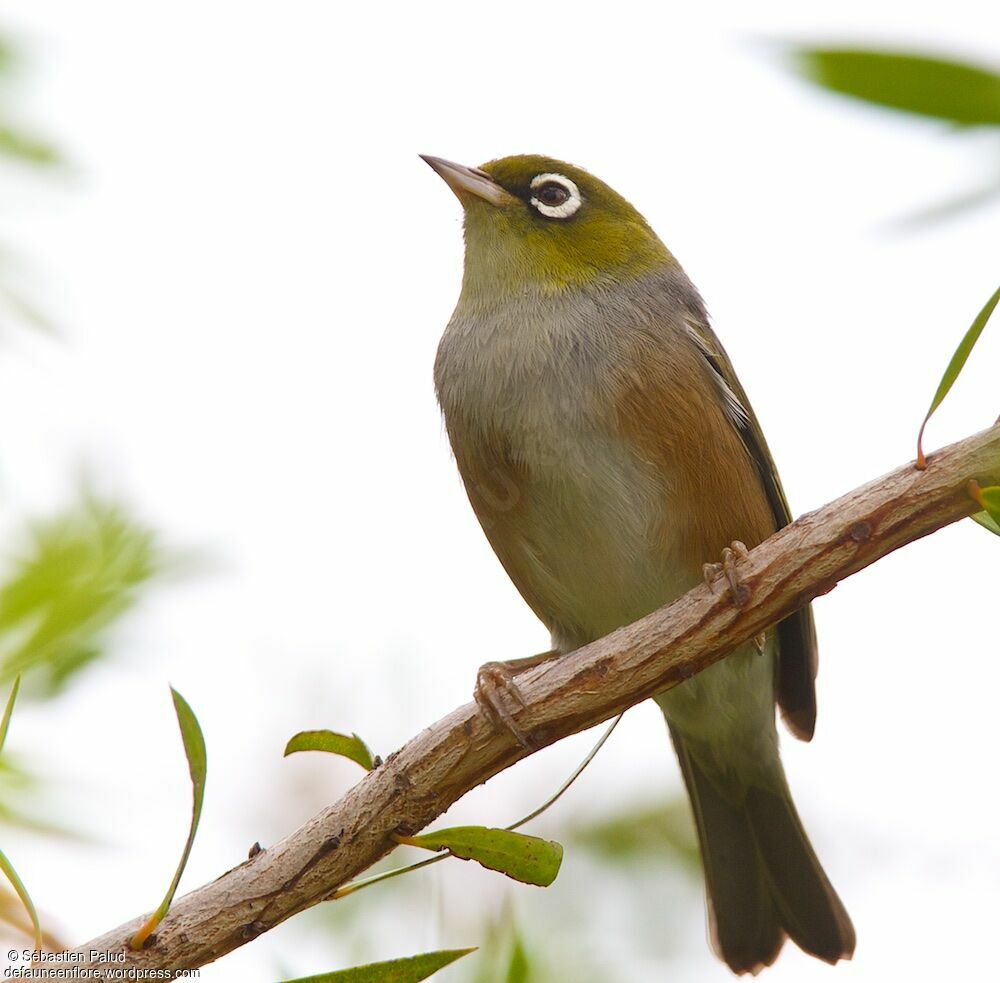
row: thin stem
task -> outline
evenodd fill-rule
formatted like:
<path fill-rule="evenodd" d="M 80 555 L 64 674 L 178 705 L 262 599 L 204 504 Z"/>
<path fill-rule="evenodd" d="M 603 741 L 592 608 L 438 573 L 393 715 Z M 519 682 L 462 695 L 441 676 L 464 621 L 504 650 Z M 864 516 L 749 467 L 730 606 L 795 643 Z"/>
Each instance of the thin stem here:
<path fill-rule="evenodd" d="M 330 895 L 328 900 L 337 900 L 371 885 L 441 861 L 451 856 L 451 852 L 447 851 L 410 865 L 385 872 L 347 884 Z"/>
<path fill-rule="evenodd" d="M 504 828 L 509 831 L 513 831 L 517 829 L 543 813 L 555 803 L 571 786 L 588 766 L 610 736 L 621 720 L 624 715 L 624 710 L 612 722 L 585 758 L 563 785 L 545 802 L 539 807 L 515 823 Z"/>
<path fill-rule="evenodd" d="M 624 711 L 616 717 L 581 763 L 563 785 L 542 805 L 515 823 L 505 827 L 509 831 L 514 831 L 546 811 L 569 789 L 587 767 L 613 732 L 624 715 Z M 453 855 L 450 851 L 445 851 L 422 861 L 350 883 L 335 891 L 327 900 L 338 900 L 357 891 L 377 883 L 441 861 Z"/>

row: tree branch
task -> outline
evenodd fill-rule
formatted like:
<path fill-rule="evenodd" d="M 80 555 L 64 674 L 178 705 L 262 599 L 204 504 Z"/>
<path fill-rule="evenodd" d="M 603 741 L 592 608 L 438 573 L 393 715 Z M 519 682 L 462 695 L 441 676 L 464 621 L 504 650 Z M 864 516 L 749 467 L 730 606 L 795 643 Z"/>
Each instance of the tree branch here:
<path fill-rule="evenodd" d="M 724 590 L 701 586 L 641 620 L 583 648 L 517 677 L 526 706 L 514 716 L 539 748 L 597 724 L 656 693 L 680 683 L 842 580 L 896 549 L 978 510 L 966 489 L 971 478 L 983 485 L 1000 484 L 1000 425 L 932 454 L 925 471 L 908 464 L 797 520 L 752 551 L 739 572 L 750 593 L 746 604 L 737 609 Z M 110 964 L 116 972 L 124 966 L 178 970 L 199 967 L 248 942 L 298 912 L 328 898 L 339 887 L 393 850 L 392 832 L 415 833 L 441 815 L 462 795 L 529 754 L 507 733 L 496 730 L 470 702 L 423 731 L 329 807 L 281 841 L 212 882 L 177 900 L 146 950 L 131 952 L 127 942 L 142 922 L 141 917 L 79 947 L 80 965 L 101 968 L 91 953 L 124 953 L 124 961 Z"/>

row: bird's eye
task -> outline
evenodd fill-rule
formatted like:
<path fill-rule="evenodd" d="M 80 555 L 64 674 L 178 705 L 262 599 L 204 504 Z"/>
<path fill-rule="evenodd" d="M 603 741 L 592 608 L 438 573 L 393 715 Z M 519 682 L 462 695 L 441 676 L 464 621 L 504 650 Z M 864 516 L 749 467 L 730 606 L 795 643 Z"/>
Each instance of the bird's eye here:
<path fill-rule="evenodd" d="M 530 203 L 539 213 L 548 218 L 565 219 L 575 214 L 582 204 L 582 197 L 578 187 L 573 181 L 563 175 L 546 173 L 535 176 L 530 185 L 532 192 Z"/>
<path fill-rule="evenodd" d="M 537 190 L 536 195 L 540 202 L 551 207 L 555 207 L 564 203 L 570 196 L 569 191 L 561 185 L 551 182 L 544 185 Z"/>

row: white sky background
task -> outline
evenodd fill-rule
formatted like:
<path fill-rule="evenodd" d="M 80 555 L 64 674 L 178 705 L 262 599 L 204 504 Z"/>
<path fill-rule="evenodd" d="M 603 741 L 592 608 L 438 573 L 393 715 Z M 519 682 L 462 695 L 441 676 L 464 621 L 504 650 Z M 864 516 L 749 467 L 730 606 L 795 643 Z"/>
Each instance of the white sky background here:
<path fill-rule="evenodd" d="M 698 284 L 765 428 L 796 513 L 813 508 L 912 457 L 917 426 L 956 342 L 998 281 L 998 206 L 909 234 L 890 233 L 888 222 L 984 182 L 997 165 L 995 142 L 825 97 L 783 74 L 765 40 L 887 41 L 997 63 L 1000 13 L 993 3 L 886 3 L 699 5 L 362 4 L 7 0 L 2 29 L 23 40 L 32 61 L 17 107 L 65 147 L 76 168 L 67 180 L 1 182 L 5 243 L 32 259 L 39 295 L 62 329 L 62 343 L 6 333 L 0 358 L 3 526 L 64 502 L 83 466 L 181 545 L 205 550 L 213 560 L 204 574 L 161 588 L 117 634 L 116 659 L 94 670 L 55 706 L 18 708 L 9 742 L 53 778 L 62 810 L 105 840 L 98 848 L 10 836 L 4 846 L 42 907 L 56 915 L 66 937 L 79 942 L 156 905 L 184 840 L 190 792 L 166 681 L 186 695 L 206 730 L 210 765 L 205 819 L 183 887 L 192 889 L 303 821 L 357 777 L 346 763 L 279 759 L 286 737 L 306 726 L 356 730 L 384 754 L 470 695 L 477 664 L 546 649 L 547 637 L 507 580 L 469 510 L 443 434 L 430 380 L 435 347 L 457 296 L 461 270 L 460 206 L 417 155 L 420 151 L 474 164 L 511 153 L 540 152 L 577 162 L 614 185 L 644 213 Z M 996 780 L 997 540 L 967 522 L 892 556 L 816 603 L 822 655 L 819 732 L 810 746 L 784 741 L 790 783 L 821 857 L 856 921 L 859 952 L 837 979 L 929 978 L 992 966 L 1000 885 Z M 657 710 L 637 707 L 577 789 L 538 828 L 556 838 L 566 818 L 678 788 L 676 766 Z M 529 809 L 571 769 L 593 738 L 587 735 L 545 752 L 457 805 L 448 819 L 504 823 Z M 1000 326 L 993 326 L 928 434 L 931 447 L 982 428 L 995 419 Z M 329 946 L 281 930 L 203 972 L 205 980 L 258 980 L 335 968 Z M 680 915 L 664 901 L 663 926 L 682 917 L 697 938 L 674 961 L 635 963 L 630 979 L 728 979 L 706 950 L 693 893 Z M 451 937 L 427 905 L 416 905 L 371 958 L 479 940 Z M 769 980 L 828 979 L 830 970 L 788 947 Z M 479 878 L 462 874 L 457 890 L 480 890 Z M 541 902 L 562 905 L 557 884 Z"/>

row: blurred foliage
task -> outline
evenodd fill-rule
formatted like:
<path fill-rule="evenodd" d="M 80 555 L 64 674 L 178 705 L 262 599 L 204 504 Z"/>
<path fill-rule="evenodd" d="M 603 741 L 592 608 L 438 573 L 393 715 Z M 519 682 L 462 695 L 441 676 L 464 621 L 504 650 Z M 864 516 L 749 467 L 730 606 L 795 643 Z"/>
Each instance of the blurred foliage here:
<path fill-rule="evenodd" d="M 652 861 L 659 860 L 674 864 L 680 864 L 691 872 L 700 872 L 700 860 L 697 841 L 689 804 L 683 797 L 649 805 L 638 805 L 608 817 L 577 824 L 569 828 L 566 837 L 571 846 L 586 850 L 597 858 L 619 866 L 626 864 L 646 865 Z"/>
<path fill-rule="evenodd" d="M 50 172 L 65 164 L 65 158 L 53 142 L 39 135 L 35 127 L 18 118 L 11 108 L 17 101 L 17 87 L 23 63 L 16 46 L 9 37 L 0 36 L 0 158 L 22 167 L 33 173 Z M 32 328 L 51 329 L 49 320 L 32 301 L 24 295 L 20 286 L 15 285 L 10 254 L 0 249 L 0 304 L 17 321 Z"/>
<path fill-rule="evenodd" d="M 79 501 L 53 517 L 29 525 L 26 542 L 0 586 L 0 682 L 25 672 L 36 694 L 52 695 L 60 691 L 72 676 L 103 654 L 108 627 L 135 604 L 143 587 L 165 567 L 166 558 L 156 533 L 130 515 L 124 507 L 84 491 Z"/>
<path fill-rule="evenodd" d="M 517 926 L 510 906 L 506 905 L 500 916 L 490 922 L 485 931 L 485 940 L 475 961 L 475 969 L 468 978 L 471 983 L 544 983 L 554 978 L 543 953 L 528 950 L 522 935 Z"/>
<path fill-rule="evenodd" d="M 792 48 L 790 62 L 795 71 L 809 81 L 827 90 L 873 105 L 928 119 L 952 124 L 955 129 L 975 127 L 1000 128 L 1000 74 L 987 68 L 921 53 L 888 51 L 857 47 L 822 47 L 802 46 Z M 908 218 L 904 224 L 917 224 L 940 220 L 981 206 L 1000 196 L 999 161 L 996 170 L 982 187 L 971 189 Z"/>
<path fill-rule="evenodd" d="M 38 165 L 48 165 L 58 163 L 61 159 L 59 153 L 53 145 L 43 141 L 23 131 L 16 130 L 6 125 L 0 125 L 0 154 L 27 163 Z"/>
<path fill-rule="evenodd" d="M 505 977 L 505 983 L 530 983 L 531 973 L 529 959 L 520 935 L 515 935 L 511 949 Z"/>
<path fill-rule="evenodd" d="M 10 108 L 13 99 L 11 95 L 12 88 L 21 72 L 23 62 L 13 41 L 8 37 L 0 36 L 0 154 L 10 159 L 33 167 L 54 165 L 63 162 L 63 156 L 53 143 L 37 135 L 33 127 L 29 126 L 14 118 Z"/>
<path fill-rule="evenodd" d="M 794 62 L 799 72 L 819 86 L 856 99 L 908 113 L 968 126 L 1000 126 L 1000 74 L 969 64 L 920 54 L 900 53 L 858 48 L 803 48 L 794 50 Z"/>
<path fill-rule="evenodd" d="M 8 74 L 12 69 L 16 62 L 15 48 L 7 37 L 0 36 L 0 76 Z"/>
<path fill-rule="evenodd" d="M 14 826 L 40 834 L 70 838 L 81 839 L 79 834 L 51 818 L 52 812 L 44 803 L 45 784 L 28 766 L 22 758 L 5 750 L 0 757 L 0 826 Z"/>
<path fill-rule="evenodd" d="M 49 698 L 59 694 L 80 672 L 106 652 L 108 629 L 135 605 L 144 588 L 167 566 L 167 557 L 154 531 L 132 517 L 124 507 L 85 491 L 71 505 L 52 516 L 29 524 L 22 532 L 23 545 L 7 562 L 0 580 L 0 682 L 25 674 L 24 697 Z M 68 827 L 45 817 L 40 806 L 44 785 L 20 759 L 6 751 L 0 757 L 0 823 L 51 835 L 76 836 Z"/>

